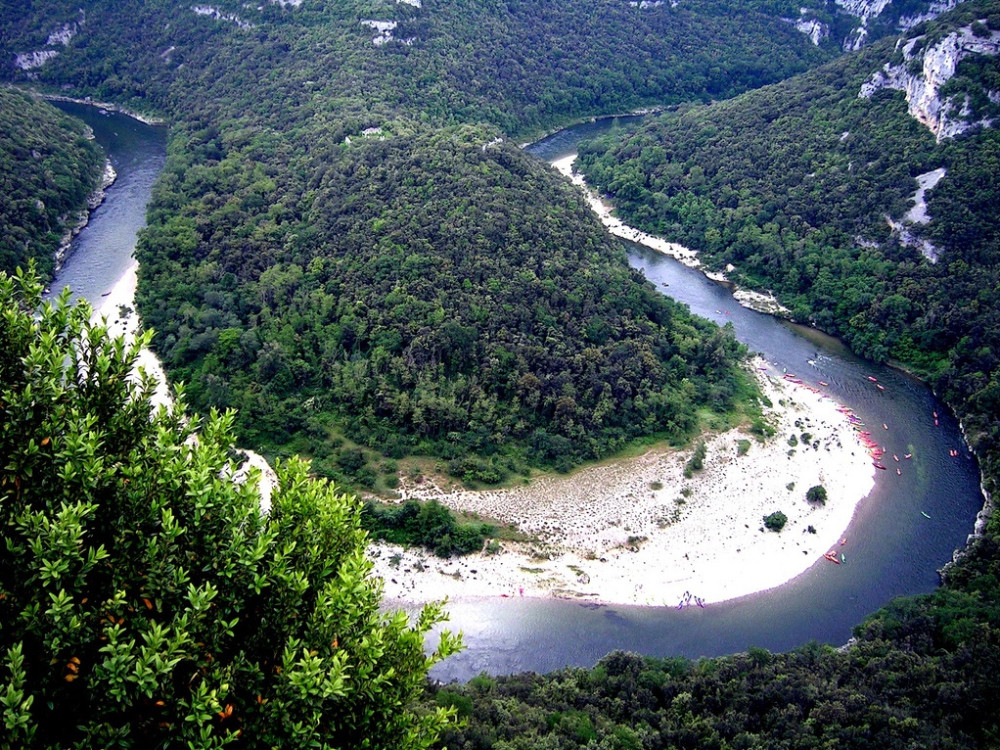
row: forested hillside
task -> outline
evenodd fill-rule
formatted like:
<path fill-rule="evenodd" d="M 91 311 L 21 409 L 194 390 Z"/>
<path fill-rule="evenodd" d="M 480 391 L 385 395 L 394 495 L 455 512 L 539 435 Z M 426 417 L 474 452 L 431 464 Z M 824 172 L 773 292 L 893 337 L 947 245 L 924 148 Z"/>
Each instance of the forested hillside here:
<path fill-rule="evenodd" d="M 194 406 L 239 407 L 241 437 L 266 449 L 309 453 L 319 472 L 348 481 L 372 480 L 372 469 L 349 469 L 356 444 L 396 457 L 414 452 L 442 456 L 460 478 L 494 481 L 531 466 L 564 467 L 613 452 L 640 435 L 681 440 L 695 425 L 698 408 L 730 411 L 749 394 L 732 356 L 739 349 L 728 335 L 706 327 L 644 285 L 583 205 L 547 168 L 521 154 L 509 138 L 573 118 L 645 105 L 726 97 L 801 70 L 827 57 L 782 20 L 713 3 L 642 8 L 623 3 L 307 3 L 249 8 L 234 2 L 198 12 L 173 3 L 120 1 L 83 7 L 43 3 L 9 21 L 8 53 L 45 52 L 44 63 L 12 75 L 160 112 L 173 121 L 169 156 L 138 251 L 141 264 L 138 306 L 173 377 L 187 381 Z M 50 42 L 56 26 L 70 39 Z"/>
<path fill-rule="evenodd" d="M 711 107 L 696 107 L 657 118 L 620 143 L 594 143 L 581 150 L 580 164 L 595 185 L 612 194 L 620 212 L 638 225 L 697 249 L 714 268 L 734 267 L 729 276 L 749 286 L 772 289 L 797 317 L 843 338 L 860 354 L 878 360 L 895 359 L 928 378 L 965 421 L 970 441 L 986 467 L 988 487 L 997 487 L 1000 413 L 1000 317 L 1000 226 L 996 209 L 1000 202 L 997 163 L 1000 133 L 983 125 L 993 118 L 997 57 L 971 52 L 964 56 L 950 52 L 960 42 L 970 48 L 989 47 L 1000 37 L 1000 6 L 995 2 L 967 3 L 935 22 L 915 28 L 900 45 L 880 44 L 796 78 Z M 907 103 L 897 85 L 921 93 L 922 81 L 952 56 L 960 60 L 954 76 L 940 87 L 935 104 Z M 936 175 L 941 179 L 926 195 L 926 218 L 910 213 L 921 180 Z"/>
<path fill-rule="evenodd" d="M 192 6 L 165 0 L 45 1 L 0 10 L 0 51 L 7 78 L 162 114 L 172 122 L 169 156 L 142 241 L 139 304 L 173 375 L 188 379 L 197 406 L 240 406 L 242 436 L 272 448 L 313 454 L 320 472 L 337 475 L 360 470 L 346 439 L 392 455 L 422 450 L 446 457 L 460 477 L 491 480 L 526 463 L 566 466 L 643 434 L 681 437 L 700 408 L 731 409 L 746 393 L 731 336 L 700 324 L 641 284 L 572 191 L 510 142 L 574 118 L 649 105 L 681 105 L 626 141 L 592 146 L 582 163 L 633 222 L 689 244 L 745 284 L 774 288 L 798 316 L 840 334 L 866 356 L 898 358 L 928 377 L 962 417 L 992 491 L 1000 474 L 996 216 L 998 144 L 993 130 L 981 128 L 941 141 L 909 115 L 901 92 L 883 88 L 858 97 L 886 62 L 917 75 L 916 57 L 962 28 L 979 40 L 1000 32 L 995 1 L 966 4 L 941 23 L 916 27 L 908 52 L 887 42 L 798 78 L 711 107 L 693 106 L 778 81 L 830 58 L 782 16 L 795 15 L 788 3 L 493 2 L 310 2 Z M 764 652 L 694 663 L 612 655 L 594 670 L 490 680 L 439 690 L 436 700 L 471 718 L 467 728 L 445 739 L 450 748 L 995 747 L 1000 739 L 997 704 L 1000 551 L 996 520 L 934 595 L 895 602 L 858 627 L 859 644 L 841 651 L 812 646 L 784 656 Z M 996 69 L 990 59 L 970 55 L 949 85 L 961 119 L 991 118 Z M 909 234 L 937 246 L 936 264 L 881 218 L 903 219 L 921 176 L 943 166 L 947 174 L 928 197 L 929 224 L 903 223 Z"/>
<path fill-rule="evenodd" d="M 78 220 L 81 210 L 85 210 L 88 196 L 97 188 L 104 164 L 104 157 L 94 142 L 87 139 L 83 126 L 36 98 L 12 89 L 0 88 L 0 228 L 0 270 L 9 272 L 34 260 L 40 273 L 47 276 L 51 273 L 61 238 Z"/>

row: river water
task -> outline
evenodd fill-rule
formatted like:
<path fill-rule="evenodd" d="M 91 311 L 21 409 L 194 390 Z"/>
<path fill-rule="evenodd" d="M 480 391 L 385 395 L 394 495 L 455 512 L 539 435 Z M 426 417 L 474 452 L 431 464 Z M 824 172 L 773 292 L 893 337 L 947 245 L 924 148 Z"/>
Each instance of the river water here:
<path fill-rule="evenodd" d="M 109 290 L 131 264 L 138 232 L 145 224 L 146 207 L 150 199 L 153 184 L 165 164 L 166 152 L 166 127 L 149 126 L 129 117 L 92 106 L 71 102 L 53 102 L 59 109 L 86 122 L 93 129 L 95 138 L 106 154 L 117 174 L 116 182 L 107 189 L 106 199 L 91 215 L 89 223 L 75 238 L 69 255 L 50 286 L 51 294 L 56 294 L 66 286 L 70 287 L 75 298 L 86 298 L 95 308 L 100 306 L 102 295 Z"/>
<path fill-rule="evenodd" d="M 629 260 L 659 289 L 720 324 L 732 323 L 737 337 L 768 360 L 777 373 L 784 368 L 808 381 L 827 381 L 829 395 L 850 406 L 868 425 L 889 425 L 879 436 L 890 454 L 912 454 L 901 477 L 892 470 L 877 473 L 875 490 L 860 505 L 848 531 L 850 564 L 835 566 L 821 560 L 795 580 L 774 589 L 705 608 L 655 608 L 589 605 L 556 600 L 486 599 L 450 603 L 450 628 L 464 632 L 466 650 L 434 668 L 434 678 L 465 680 L 479 673 L 545 672 L 571 665 L 590 666 L 611 650 L 624 649 L 655 656 L 714 656 L 746 650 L 750 645 L 783 651 L 814 640 L 834 644 L 844 643 L 864 617 L 896 596 L 929 592 L 938 584 L 937 570 L 966 539 L 982 502 L 977 464 L 964 447 L 956 420 L 923 384 L 899 372 L 855 358 L 834 338 L 739 307 L 727 288 L 671 259 L 628 242 Z M 92 107 L 60 103 L 60 107 L 90 123 L 120 177 L 76 240 L 71 256 L 52 286 L 54 291 L 67 284 L 96 305 L 131 262 L 136 232 L 143 224 L 152 185 L 165 160 L 165 131 L 113 113 L 104 115 Z M 565 130 L 527 149 L 549 162 L 574 152 L 579 140 L 619 122 L 602 121 Z M 876 377 L 887 389 L 880 392 L 867 378 Z M 948 456 L 951 449 L 960 449 L 959 458 Z"/>

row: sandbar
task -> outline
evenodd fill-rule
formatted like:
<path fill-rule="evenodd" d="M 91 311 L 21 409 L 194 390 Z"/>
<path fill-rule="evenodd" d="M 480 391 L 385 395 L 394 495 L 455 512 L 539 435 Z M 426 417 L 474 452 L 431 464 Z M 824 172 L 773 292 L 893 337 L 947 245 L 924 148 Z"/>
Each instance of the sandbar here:
<path fill-rule="evenodd" d="M 552 597 L 592 602 L 661 606 L 712 604 L 777 587 L 806 571 L 833 549 L 850 551 L 849 542 L 840 545 L 857 507 L 873 489 L 876 468 L 846 414 L 815 385 L 789 383 L 777 371 L 764 372 L 760 359 L 754 365 L 764 394 L 774 406 L 764 411 L 777 432 L 764 442 L 738 429 L 707 436 L 704 469 L 686 478 L 684 470 L 694 449 L 656 448 L 637 457 L 616 459 L 563 475 L 542 476 L 522 486 L 474 491 L 444 485 L 444 480 L 403 481 L 399 489 L 403 499 L 437 500 L 452 508 L 510 524 L 533 537 L 529 542 L 502 541 L 500 551 L 444 560 L 424 551 L 377 543 L 369 549 L 376 571 L 385 581 L 385 598 L 408 603 L 488 597 Z M 780 510 L 789 520 L 779 533 L 765 528 L 764 516 Z M 806 491 L 819 484 L 828 491 L 826 504 L 807 502 Z"/>

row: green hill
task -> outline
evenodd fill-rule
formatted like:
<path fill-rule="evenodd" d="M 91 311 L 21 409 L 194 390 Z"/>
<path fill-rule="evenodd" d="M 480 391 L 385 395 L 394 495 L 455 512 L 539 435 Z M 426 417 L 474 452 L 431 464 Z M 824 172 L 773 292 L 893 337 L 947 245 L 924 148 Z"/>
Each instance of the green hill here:
<path fill-rule="evenodd" d="M 103 154 L 93 141 L 87 139 L 83 126 L 37 98 L 15 90 L 0 88 L 0 228 L 0 269 L 9 273 L 34 261 L 40 273 L 46 277 L 52 272 L 55 254 L 65 233 L 77 223 L 80 212 L 87 208 L 87 198 L 98 185 L 104 164 Z"/>
<path fill-rule="evenodd" d="M 913 30 L 897 45 L 884 42 L 794 79 L 713 106 L 689 108 L 653 119 L 633 136 L 583 147 L 580 164 L 594 184 L 614 195 L 619 212 L 637 225 L 698 249 L 702 258 L 716 268 L 734 267 L 729 276 L 751 287 L 772 289 L 796 317 L 840 336 L 858 353 L 877 360 L 894 359 L 927 378 L 963 417 L 970 441 L 983 461 L 988 488 L 997 486 L 1000 340 L 1000 224 L 995 208 L 1000 202 L 997 163 L 1000 133 L 986 125 L 995 118 L 996 41 L 1000 36 L 1000 4 L 977 1 Z M 927 223 L 908 217 L 920 183 L 940 168 L 944 176 L 926 196 Z M 930 101 L 924 70 L 935 70 L 958 56 L 957 70 Z M 911 87 L 913 115 L 901 89 Z"/>

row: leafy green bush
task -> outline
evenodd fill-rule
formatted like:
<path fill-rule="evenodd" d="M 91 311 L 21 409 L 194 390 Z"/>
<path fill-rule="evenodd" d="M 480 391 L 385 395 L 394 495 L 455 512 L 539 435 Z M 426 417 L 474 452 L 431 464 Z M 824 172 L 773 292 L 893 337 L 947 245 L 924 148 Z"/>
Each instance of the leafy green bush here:
<path fill-rule="evenodd" d="M 262 512 L 256 481 L 233 482 L 236 465 L 228 460 L 234 415 L 213 413 L 207 420 L 185 414 L 181 392 L 173 408 L 152 409 L 152 380 L 129 376 L 145 336 L 129 347 L 90 322 L 87 305 L 70 306 L 68 290 L 55 304 L 40 307 L 41 285 L 31 274 L 13 279 L 0 272 L 0 527 L 0 699 L 4 705 L 5 748 L 96 747 L 329 747 L 427 748 L 454 713 L 446 708 L 416 712 L 430 665 L 458 649 L 458 640 L 448 635 L 430 658 L 423 654 L 423 635 L 445 617 L 439 604 L 424 608 L 412 626 L 404 612 L 381 612 L 381 583 L 371 578 L 357 499 L 309 477 L 307 464 L 296 459 L 279 464 L 269 512 Z"/>
<path fill-rule="evenodd" d="M 822 504 L 820 505 L 825 505 L 828 496 L 825 488 L 821 485 L 816 485 L 809 489 L 806 494 L 806 498 L 808 502 Z"/>
<path fill-rule="evenodd" d="M 701 471 L 704 467 L 704 462 L 707 452 L 707 447 L 704 441 L 699 441 L 685 466 L 684 475 L 688 479 L 696 472 Z"/>
<path fill-rule="evenodd" d="M 776 532 L 780 532 L 784 527 L 787 522 L 787 517 L 782 511 L 777 511 L 764 517 L 764 525 L 769 529 Z"/>
<path fill-rule="evenodd" d="M 410 500 L 400 505 L 383 505 L 370 501 L 365 503 L 362 514 L 362 526 L 375 538 L 398 544 L 427 547 L 440 557 L 468 554 L 481 550 L 486 539 L 496 533 L 494 527 L 484 523 L 459 523 L 452 512 L 438 501 L 432 500 L 425 503 Z"/>

